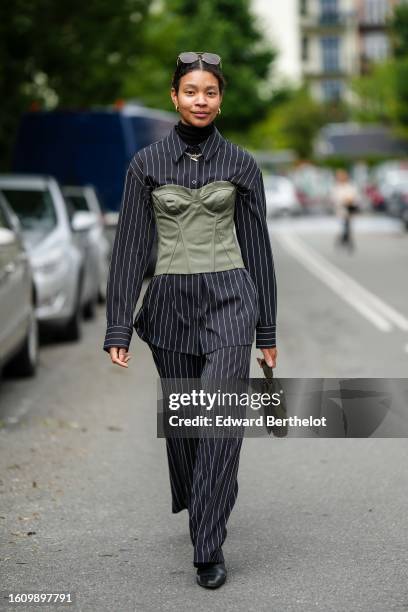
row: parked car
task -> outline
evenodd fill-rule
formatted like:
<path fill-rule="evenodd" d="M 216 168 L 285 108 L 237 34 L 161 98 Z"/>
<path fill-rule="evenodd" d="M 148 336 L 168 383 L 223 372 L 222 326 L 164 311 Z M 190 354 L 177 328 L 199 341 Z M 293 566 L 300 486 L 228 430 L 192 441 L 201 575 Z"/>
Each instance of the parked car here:
<path fill-rule="evenodd" d="M 386 204 L 384 196 L 381 191 L 375 183 L 369 183 L 365 189 L 365 194 L 369 201 L 372 209 L 377 212 L 384 212 L 386 209 Z"/>
<path fill-rule="evenodd" d="M 24 242 L 20 225 L 17 217 L 7 203 L 4 197 L 0 193 L 0 366 L 2 370 L 25 376 L 32 376 L 36 373 L 38 362 L 38 327 L 35 309 L 36 294 L 31 266 Z"/>
<path fill-rule="evenodd" d="M 76 234 L 89 231 L 89 221 L 68 208 L 58 183 L 54 178 L 49 176 L 9 174 L 0 176 L 0 189 L 19 218 L 33 271 L 36 294 L 36 315 L 41 325 L 57 329 L 65 339 L 78 340 L 81 336 L 82 311 L 94 297 L 94 281 L 87 276 L 82 253 L 77 244 Z"/>
<path fill-rule="evenodd" d="M 89 232 L 83 238 L 81 247 L 85 250 L 86 263 L 90 269 L 90 273 L 95 280 L 96 285 L 95 290 L 99 302 L 102 303 L 106 300 L 106 291 L 110 257 L 110 244 L 105 232 L 105 226 L 103 212 L 94 188 L 91 185 L 83 187 L 71 186 L 63 186 L 62 191 L 65 199 L 69 201 L 75 211 L 79 211 L 89 217 L 90 227 Z M 87 313 L 92 316 L 93 312 Z"/>
<path fill-rule="evenodd" d="M 393 161 L 383 162 L 373 169 L 373 181 L 377 188 L 382 199 L 384 208 L 388 211 L 390 202 L 393 198 L 395 190 L 397 190 L 400 185 L 408 183 L 408 171 L 407 162 L 395 160 Z"/>
<path fill-rule="evenodd" d="M 264 175 L 264 181 L 267 216 L 288 215 L 295 215 L 302 212 L 302 208 L 292 181 L 285 177 L 276 175 Z"/>
<path fill-rule="evenodd" d="M 406 230 L 408 231 L 408 179 L 399 183 L 395 183 L 392 194 L 389 197 L 387 208 L 387 212 L 393 216 L 400 218 L 402 221 Z"/>
<path fill-rule="evenodd" d="M 332 214 L 331 195 L 331 190 L 334 183 L 334 176 L 332 171 L 327 168 L 322 168 L 308 162 L 304 162 L 292 170 L 289 176 L 295 187 L 304 212 L 312 214 Z"/>

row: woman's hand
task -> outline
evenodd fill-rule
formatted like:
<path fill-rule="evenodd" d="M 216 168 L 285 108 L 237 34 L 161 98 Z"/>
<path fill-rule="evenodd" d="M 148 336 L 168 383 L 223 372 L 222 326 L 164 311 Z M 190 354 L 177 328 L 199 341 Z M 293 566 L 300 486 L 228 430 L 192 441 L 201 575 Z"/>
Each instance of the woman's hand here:
<path fill-rule="evenodd" d="M 109 352 L 112 362 L 112 363 L 120 365 L 122 367 L 128 367 L 127 361 L 133 357 L 125 348 L 110 347 Z"/>
<path fill-rule="evenodd" d="M 259 349 L 263 352 L 264 358 L 268 366 L 274 368 L 276 367 L 277 353 L 277 349 L 278 348 L 275 347 L 271 348 L 263 348 Z"/>

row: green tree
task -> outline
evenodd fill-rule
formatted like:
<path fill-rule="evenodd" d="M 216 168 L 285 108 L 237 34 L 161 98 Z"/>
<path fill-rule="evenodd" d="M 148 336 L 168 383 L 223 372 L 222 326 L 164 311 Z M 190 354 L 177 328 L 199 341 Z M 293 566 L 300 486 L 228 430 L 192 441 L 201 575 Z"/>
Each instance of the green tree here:
<path fill-rule="evenodd" d="M 393 127 L 395 131 L 401 135 L 408 136 L 408 4 L 402 3 L 395 7 L 394 13 L 388 24 L 388 30 L 392 46 L 392 56 L 389 60 L 373 66 L 369 74 L 352 80 L 352 88 L 357 95 L 356 100 L 352 107 L 353 116 L 361 121 L 385 123 Z"/>
<path fill-rule="evenodd" d="M 203 3 L 192 0 L 165 0 L 159 9 L 152 12 L 145 30 L 143 45 L 146 50 L 144 57 L 135 62 L 126 84 L 126 96 L 139 98 L 149 105 L 174 111 L 170 96 L 171 78 L 175 68 L 178 53 L 187 50 L 208 50 L 219 54 L 222 58 L 222 66 L 227 82 L 227 86 L 222 107 L 222 113 L 216 123 L 227 132 L 239 125 L 241 130 L 248 129 L 253 122 L 266 114 L 273 95 L 268 83 L 271 69 L 276 55 L 274 51 L 264 39 L 255 17 L 251 12 L 249 0 L 207 0 Z"/>
<path fill-rule="evenodd" d="M 227 132 L 237 125 L 245 131 L 257 119 L 265 116 L 272 96 L 269 85 L 269 72 L 276 54 L 264 40 L 256 19 L 251 13 L 249 0 L 208 0 L 201 2 L 190 0 L 166 0 L 151 2 L 147 0 L 90 0 L 86 3 L 75 0 L 65 4 L 54 0 L 16 0 L 0 4 L 0 90 L 2 94 L 0 121 L 0 166 L 9 167 L 13 142 L 21 114 L 33 103 L 43 108 L 85 108 L 113 103 L 117 98 L 136 98 L 148 106 L 173 110 L 170 95 L 170 84 L 178 53 L 183 50 L 209 50 L 221 54 L 227 82 L 227 91 L 217 123 Z"/>
<path fill-rule="evenodd" d="M 129 63 L 133 57 L 143 54 L 141 31 L 149 5 L 149 0 L 90 0 L 86 2 L 76 0 L 66 3 L 49 0 L 16 0 L 0 3 L 0 82 L 1 102 L 0 125 L 0 167 L 9 167 L 12 145 L 21 115 L 33 101 L 44 107 L 58 107 L 82 108 L 90 105 L 111 103 L 122 94 L 122 83 L 129 70 Z"/>
<path fill-rule="evenodd" d="M 265 150 L 272 149 L 290 149 L 295 151 L 300 158 L 309 158 L 313 151 L 313 141 L 318 131 L 327 121 L 327 109 L 311 97 L 306 86 L 292 92 L 290 99 L 271 109 L 266 118 L 251 129 L 249 136 L 250 141 L 253 147 Z"/>
<path fill-rule="evenodd" d="M 396 109 L 395 90 L 395 62 L 391 60 L 373 66 L 370 74 L 359 77 L 355 77 L 351 82 L 351 88 L 357 96 L 351 106 L 351 113 L 353 118 L 362 122 L 391 124 L 395 116 Z"/>
<path fill-rule="evenodd" d="M 394 57 L 404 59 L 408 58 L 408 5 L 406 2 L 402 2 L 395 7 L 395 8 L 391 19 L 389 25 Z"/>
<path fill-rule="evenodd" d="M 395 100 L 395 117 L 398 124 L 405 135 L 408 136 L 408 5 L 405 1 L 396 6 L 390 25 L 391 38 L 393 46 L 393 51 L 395 59 L 395 68 L 394 72 L 395 78 L 394 82 Z"/>

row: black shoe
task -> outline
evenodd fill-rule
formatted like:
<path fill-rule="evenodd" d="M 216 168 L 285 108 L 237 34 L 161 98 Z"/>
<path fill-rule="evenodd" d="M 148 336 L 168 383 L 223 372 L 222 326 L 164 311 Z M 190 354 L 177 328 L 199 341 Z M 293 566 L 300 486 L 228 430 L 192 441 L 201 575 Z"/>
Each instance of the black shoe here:
<path fill-rule="evenodd" d="M 219 587 L 225 582 L 227 574 L 226 568 L 224 563 L 214 563 L 207 566 L 201 567 L 197 569 L 197 583 L 201 586 L 207 588 L 214 589 Z"/>

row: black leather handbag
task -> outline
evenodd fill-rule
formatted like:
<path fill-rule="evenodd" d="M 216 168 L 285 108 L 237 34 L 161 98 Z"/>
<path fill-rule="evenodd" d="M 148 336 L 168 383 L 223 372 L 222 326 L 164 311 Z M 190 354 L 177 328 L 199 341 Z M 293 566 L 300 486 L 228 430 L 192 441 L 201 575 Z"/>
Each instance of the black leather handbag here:
<path fill-rule="evenodd" d="M 356 214 L 360 211 L 360 207 L 356 204 L 354 203 L 350 203 L 352 204 L 347 205 L 347 209 L 350 215 L 352 215 Z"/>
<path fill-rule="evenodd" d="M 280 394 L 280 403 L 276 406 L 272 401 L 267 405 L 263 407 L 266 430 L 270 436 L 271 432 L 275 437 L 287 437 L 288 427 L 285 421 L 282 422 L 285 424 L 279 425 L 267 425 L 267 415 L 273 416 L 277 419 L 283 419 L 287 418 L 287 410 L 284 389 L 278 378 L 274 377 L 273 368 L 267 365 L 265 359 L 257 358 L 257 360 L 264 373 L 265 379 L 261 385 L 261 392 L 271 394 Z"/>

